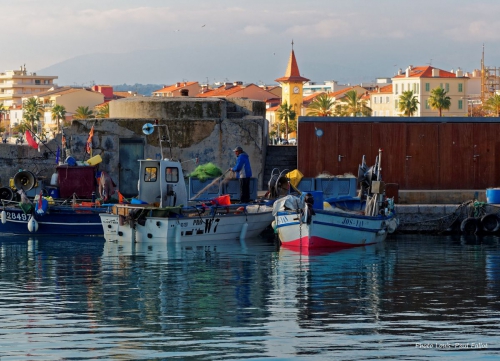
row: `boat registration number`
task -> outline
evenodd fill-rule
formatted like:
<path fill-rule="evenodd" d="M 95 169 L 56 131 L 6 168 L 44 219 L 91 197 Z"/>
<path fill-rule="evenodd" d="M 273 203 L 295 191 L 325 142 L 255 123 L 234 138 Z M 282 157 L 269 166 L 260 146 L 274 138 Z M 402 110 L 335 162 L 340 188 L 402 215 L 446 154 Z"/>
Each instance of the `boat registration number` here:
<path fill-rule="evenodd" d="M 28 221 L 28 217 L 27 215 L 23 213 L 13 212 L 6 212 L 6 218 L 12 220 Z"/>
<path fill-rule="evenodd" d="M 344 225 L 352 226 L 357 227 L 361 227 L 364 225 L 364 221 L 363 220 L 347 218 L 344 218 L 341 224 Z"/>

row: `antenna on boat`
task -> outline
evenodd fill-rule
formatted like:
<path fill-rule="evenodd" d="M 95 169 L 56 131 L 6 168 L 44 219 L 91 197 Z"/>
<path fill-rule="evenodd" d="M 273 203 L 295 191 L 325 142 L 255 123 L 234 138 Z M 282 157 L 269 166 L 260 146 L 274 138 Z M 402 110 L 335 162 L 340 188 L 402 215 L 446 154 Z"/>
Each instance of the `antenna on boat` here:
<path fill-rule="evenodd" d="M 172 152 L 171 141 L 169 132 L 168 125 L 160 125 L 158 119 L 155 119 L 154 124 L 148 123 L 144 124 L 142 128 L 143 133 L 147 135 L 149 135 L 153 133 L 155 127 L 158 127 L 158 137 L 159 141 L 161 158 L 164 159 L 163 152 L 163 147 L 162 142 L 166 141 L 169 143 L 170 155 L 170 159 L 172 159 Z M 162 136 L 160 127 L 165 127 L 166 129 L 166 136 Z"/>

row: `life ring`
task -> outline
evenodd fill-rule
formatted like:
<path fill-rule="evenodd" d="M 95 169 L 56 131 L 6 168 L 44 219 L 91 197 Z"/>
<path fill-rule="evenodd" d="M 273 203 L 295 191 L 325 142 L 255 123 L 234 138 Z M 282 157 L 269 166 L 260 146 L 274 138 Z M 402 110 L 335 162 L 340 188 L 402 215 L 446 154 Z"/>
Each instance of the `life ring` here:
<path fill-rule="evenodd" d="M 468 217 L 461 222 L 460 228 L 461 232 L 468 234 L 473 234 L 477 232 L 478 228 L 478 219 L 477 219 L 473 217 Z"/>
<path fill-rule="evenodd" d="M 500 221 L 497 215 L 493 213 L 489 213 L 482 217 L 481 220 L 482 229 L 486 232 L 490 232 L 492 233 L 497 232 L 500 228 Z"/>

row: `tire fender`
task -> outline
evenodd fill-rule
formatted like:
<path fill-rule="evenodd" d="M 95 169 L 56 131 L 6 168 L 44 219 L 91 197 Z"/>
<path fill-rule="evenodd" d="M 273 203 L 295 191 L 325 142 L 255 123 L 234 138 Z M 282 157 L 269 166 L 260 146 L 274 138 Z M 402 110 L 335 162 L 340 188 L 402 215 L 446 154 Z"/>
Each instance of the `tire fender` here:
<path fill-rule="evenodd" d="M 496 214 L 494 213 L 490 213 L 485 215 L 481 218 L 481 224 L 482 228 L 485 232 L 489 232 L 493 233 L 498 231 L 500 228 L 500 220 Z"/>
<path fill-rule="evenodd" d="M 460 228 L 461 232 L 471 234 L 476 233 L 478 229 L 478 219 L 477 219 L 473 217 L 468 217 L 461 222 Z"/>

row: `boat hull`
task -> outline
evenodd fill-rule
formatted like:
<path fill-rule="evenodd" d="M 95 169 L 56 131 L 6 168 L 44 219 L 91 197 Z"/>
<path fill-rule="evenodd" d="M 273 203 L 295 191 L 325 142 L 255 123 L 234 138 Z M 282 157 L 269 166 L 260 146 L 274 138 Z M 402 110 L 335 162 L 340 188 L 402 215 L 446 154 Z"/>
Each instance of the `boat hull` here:
<path fill-rule="evenodd" d="M 388 223 L 394 218 L 394 214 L 387 216 L 368 216 L 339 212 L 332 212 L 319 210 L 315 210 L 316 214 L 312 216 L 309 225 L 297 212 L 289 211 L 277 212 L 275 219 L 275 226 L 280 240 L 283 245 L 290 247 L 325 248 L 342 248 L 368 245 L 383 242 L 387 236 L 387 232 Z"/>
<path fill-rule="evenodd" d="M 74 208 L 70 206 L 51 208 L 48 212 L 43 215 L 35 215 L 35 219 L 37 223 L 37 229 L 30 232 L 28 224 L 32 214 L 25 214 L 22 209 L 15 207 L 7 207 L 3 209 L 5 212 L 5 223 L 0 223 L 0 232 L 4 234 L 29 235 L 35 234 L 38 235 L 65 235 L 94 236 L 103 235 L 103 229 L 99 214 L 105 212 L 106 208 L 84 207 Z"/>
<path fill-rule="evenodd" d="M 123 216 L 108 213 L 100 214 L 106 240 L 113 241 L 127 240 L 139 242 L 154 241 L 172 242 L 177 241 L 206 241 L 226 239 L 238 239 L 254 237 L 263 232 L 273 221 L 272 209 L 268 206 L 266 210 L 253 213 L 227 214 L 222 213 L 214 215 L 191 217 L 146 217 L 144 222 L 138 223 L 124 222 Z"/>

